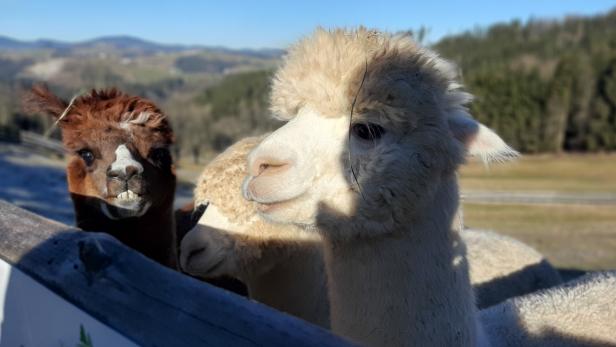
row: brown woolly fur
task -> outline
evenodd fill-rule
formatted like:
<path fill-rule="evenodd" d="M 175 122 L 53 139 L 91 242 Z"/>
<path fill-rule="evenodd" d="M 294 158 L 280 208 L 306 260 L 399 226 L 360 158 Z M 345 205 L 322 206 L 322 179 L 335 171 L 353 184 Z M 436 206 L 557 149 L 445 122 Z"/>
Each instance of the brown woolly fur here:
<path fill-rule="evenodd" d="M 44 85 L 36 85 L 23 98 L 25 109 L 31 112 L 48 114 L 55 119 L 62 132 L 62 139 L 69 156 L 67 171 L 68 186 L 75 207 L 77 226 L 85 230 L 108 232 L 129 246 L 134 248 L 160 263 L 173 267 L 176 263 L 173 215 L 173 203 L 176 179 L 169 148 L 174 141 L 174 135 L 169 123 L 162 111 L 151 101 L 135 96 L 127 95 L 116 89 L 95 90 L 75 98 L 68 103 L 56 96 Z"/>
<path fill-rule="evenodd" d="M 66 102 L 55 95 L 48 89 L 46 85 L 38 84 L 33 86 L 32 90 L 24 95 L 23 100 L 23 107 L 26 112 L 31 113 L 42 113 L 49 114 L 57 118 L 65 110 L 68 105 Z"/>

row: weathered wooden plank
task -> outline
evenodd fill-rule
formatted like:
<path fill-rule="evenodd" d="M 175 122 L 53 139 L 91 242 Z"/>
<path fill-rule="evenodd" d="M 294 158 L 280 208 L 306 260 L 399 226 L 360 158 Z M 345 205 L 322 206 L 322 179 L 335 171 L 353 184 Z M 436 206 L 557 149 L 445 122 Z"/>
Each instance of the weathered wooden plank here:
<path fill-rule="evenodd" d="M 0 200 L 0 256 L 64 298 L 107 325 L 143 346 L 343 346 L 350 344 L 322 329 L 231 293 L 211 286 L 163 267 L 124 246 L 106 234 L 78 232 L 74 228 L 48 220 Z"/>

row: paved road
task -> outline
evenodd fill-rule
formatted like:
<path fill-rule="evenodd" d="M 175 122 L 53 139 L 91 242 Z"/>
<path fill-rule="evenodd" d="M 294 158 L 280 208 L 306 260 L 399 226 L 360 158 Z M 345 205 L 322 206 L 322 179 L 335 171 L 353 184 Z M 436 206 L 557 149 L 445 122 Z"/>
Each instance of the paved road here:
<path fill-rule="evenodd" d="M 612 193 L 572 193 L 550 192 L 515 192 L 493 191 L 462 191 L 463 202 L 478 203 L 507 204 L 571 204 L 594 205 L 616 205 L 616 194 Z"/>

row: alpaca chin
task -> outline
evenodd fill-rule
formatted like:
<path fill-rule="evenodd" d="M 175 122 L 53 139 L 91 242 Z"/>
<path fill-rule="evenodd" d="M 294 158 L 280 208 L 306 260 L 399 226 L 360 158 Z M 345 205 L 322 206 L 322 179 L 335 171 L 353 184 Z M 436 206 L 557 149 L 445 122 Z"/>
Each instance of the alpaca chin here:
<path fill-rule="evenodd" d="M 287 224 L 291 221 L 295 224 L 299 221 L 304 224 L 313 224 L 314 216 L 310 214 L 308 209 L 302 208 L 305 203 L 300 201 L 302 199 L 293 199 L 285 201 L 268 204 L 264 204 L 256 203 L 256 210 L 260 216 L 269 221 L 274 223 Z"/>
<path fill-rule="evenodd" d="M 102 202 L 100 204 L 101 210 L 104 215 L 108 218 L 112 220 L 118 220 L 128 218 L 137 217 L 141 217 L 148 211 L 151 206 L 151 202 L 140 199 L 140 200 L 132 202 L 129 204 L 125 204 L 119 205 Z"/>

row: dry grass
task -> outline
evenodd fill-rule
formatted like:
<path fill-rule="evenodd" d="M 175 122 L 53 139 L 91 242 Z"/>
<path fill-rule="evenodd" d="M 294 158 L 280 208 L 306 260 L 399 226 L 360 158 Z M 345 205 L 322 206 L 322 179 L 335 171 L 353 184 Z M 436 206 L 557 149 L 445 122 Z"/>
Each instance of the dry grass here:
<path fill-rule="evenodd" d="M 540 205 L 494 205 L 465 203 L 464 207 L 465 223 L 468 227 L 488 229 L 512 236 L 536 248 L 558 267 L 589 270 L 608 269 L 616 269 L 616 206 Z M 515 191 L 534 191 L 583 192 L 607 192 L 616 193 L 616 154 L 601 154 L 597 155 L 528 156 L 515 163 L 492 166 L 488 172 L 481 163 L 471 163 L 462 169 L 462 185 L 464 189 Z M 194 164 L 188 157 L 180 161 L 179 175 L 183 185 L 192 185 L 209 160 L 203 159 L 200 164 Z M 208 154 L 208 158 L 213 158 L 214 154 Z"/>
<path fill-rule="evenodd" d="M 595 154 L 591 155 L 555 155 L 526 156 L 513 163 L 493 165 L 488 169 L 481 163 L 473 162 L 461 169 L 461 184 L 464 189 L 480 190 L 521 191 L 542 191 L 604 193 L 616 193 L 616 154 Z"/>
<path fill-rule="evenodd" d="M 470 227 L 494 230 L 520 240 L 536 248 L 559 268 L 592 269 L 616 269 L 616 206 L 552 205 L 500 205 L 464 204 L 465 224 Z"/>
<path fill-rule="evenodd" d="M 535 247 L 557 266 L 562 268 L 589 269 L 616 269 L 616 206 L 540 205 L 488 205 L 466 203 L 465 207 L 465 224 L 471 227 L 489 229 L 512 236 Z M 493 166 L 488 170 L 480 163 L 471 163 L 463 168 L 461 174 L 461 185 L 465 190 L 502 191 L 548 191 L 572 193 L 616 193 L 616 154 L 594 154 L 592 155 L 557 155 L 525 156 L 517 162 Z"/>
<path fill-rule="evenodd" d="M 589 270 L 606 269 L 616 269 L 616 206 L 536 205 L 488 205 L 467 203 L 464 207 L 466 225 L 475 228 L 489 229 L 514 237 L 536 248 L 558 267 Z M 463 189 L 511 191 L 550 191 L 574 193 L 616 193 L 616 154 L 599 154 L 597 155 L 526 156 L 517 162 L 492 166 L 489 171 L 480 163 L 471 163 L 463 168 L 461 178 Z M 196 165 L 186 158 L 180 162 L 179 175 L 184 182 L 194 182 L 207 161 Z"/>

